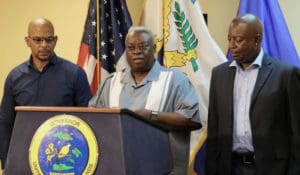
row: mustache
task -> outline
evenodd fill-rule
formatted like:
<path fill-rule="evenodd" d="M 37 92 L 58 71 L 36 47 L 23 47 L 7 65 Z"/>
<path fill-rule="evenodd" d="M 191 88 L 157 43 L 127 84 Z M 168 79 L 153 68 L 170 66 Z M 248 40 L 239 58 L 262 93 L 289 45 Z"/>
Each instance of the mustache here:
<path fill-rule="evenodd" d="M 144 56 L 140 55 L 135 55 L 137 56 L 132 56 L 131 58 L 132 60 L 137 59 L 144 59 Z"/>
<path fill-rule="evenodd" d="M 43 48 L 43 49 L 38 50 L 38 52 L 51 52 L 51 49 L 47 49 Z"/>

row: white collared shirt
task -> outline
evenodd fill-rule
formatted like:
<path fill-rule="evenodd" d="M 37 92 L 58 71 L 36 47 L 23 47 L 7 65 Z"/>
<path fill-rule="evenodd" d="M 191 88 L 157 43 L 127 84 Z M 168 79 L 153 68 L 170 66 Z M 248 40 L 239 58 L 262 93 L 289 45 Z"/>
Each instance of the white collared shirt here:
<path fill-rule="evenodd" d="M 243 153 L 244 152 L 254 152 L 252 140 L 252 134 L 250 120 L 250 114 L 249 116 L 250 109 L 251 99 L 255 85 L 258 74 L 259 69 L 262 65 L 263 53 L 264 53 L 262 47 L 259 54 L 253 63 L 248 67 L 244 70 L 243 68 L 234 61 L 230 65 L 230 67 L 236 67 L 236 72 L 234 84 L 234 109 L 233 132 L 233 144 L 232 151 Z"/>

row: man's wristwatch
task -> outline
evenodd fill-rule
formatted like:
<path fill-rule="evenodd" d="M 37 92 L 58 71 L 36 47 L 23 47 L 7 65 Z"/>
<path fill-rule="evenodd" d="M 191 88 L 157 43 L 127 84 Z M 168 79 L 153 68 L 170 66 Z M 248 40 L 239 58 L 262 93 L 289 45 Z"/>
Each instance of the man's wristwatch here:
<path fill-rule="evenodd" d="M 151 115 L 150 120 L 155 121 L 159 120 L 157 118 L 157 117 L 159 113 L 158 111 L 151 111 Z"/>

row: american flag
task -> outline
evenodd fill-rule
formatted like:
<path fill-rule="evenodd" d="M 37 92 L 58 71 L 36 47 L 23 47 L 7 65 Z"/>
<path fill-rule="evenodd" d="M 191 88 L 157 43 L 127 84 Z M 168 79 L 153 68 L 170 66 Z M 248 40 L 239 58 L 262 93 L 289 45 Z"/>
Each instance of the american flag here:
<path fill-rule="evenodd" d="M 92 93 L 95 94 L 98 88 L 99 83 L 110 73 L 115 72 L 117 65 L 121 60 L 124 61 L 124 58 L 120 59 L 124 53 L 125 47 L 125 37 L 128 31 L 132 24 L 131 18 L 127 8 L 126 1 L 124 0 L 90 0 L 90 3 L 86 21 L 81 45 L 78 59 L 77 64 L 84 68 L 87 74 L 91 89 Z M 100 54 L 98 57 L 97 50 L 98 47 L 100 47 Z M 100 26 L 100 31 L 98 32 L 100 36 L 97 35 L 97 30 Z M 97 21 L 100 17 L 100 25 L 98 25 Z M 100 9 L 98 6 L 97 1 L 99 1 Z M 98 13 L 100 16 L 96 17 Z M 96 11 L 99 10 L 99 13 Z M 100 56 L 100 59 L 97 58 Z"/>

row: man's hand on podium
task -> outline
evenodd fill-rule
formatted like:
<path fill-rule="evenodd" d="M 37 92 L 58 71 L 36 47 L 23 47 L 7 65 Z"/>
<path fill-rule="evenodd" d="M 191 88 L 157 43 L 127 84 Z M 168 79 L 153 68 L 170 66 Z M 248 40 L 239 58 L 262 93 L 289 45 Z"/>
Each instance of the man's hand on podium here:
<path fill-rule="evenodd" d="M 149 110 L 143 109 L 140 109 L 133 111 L 138 114 L 140 116 L 146 119 L 150 120 L 151 118 L 151 111 Z"/>

